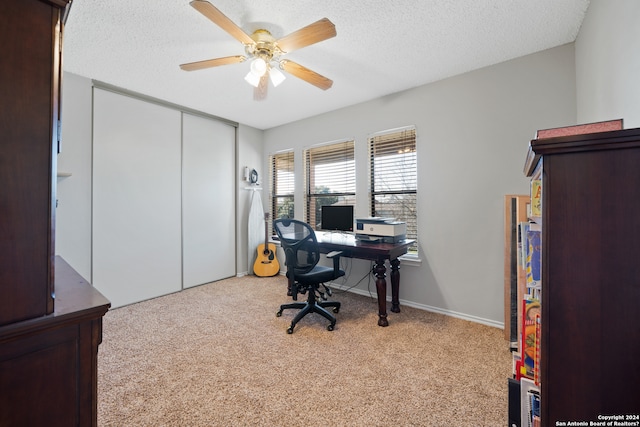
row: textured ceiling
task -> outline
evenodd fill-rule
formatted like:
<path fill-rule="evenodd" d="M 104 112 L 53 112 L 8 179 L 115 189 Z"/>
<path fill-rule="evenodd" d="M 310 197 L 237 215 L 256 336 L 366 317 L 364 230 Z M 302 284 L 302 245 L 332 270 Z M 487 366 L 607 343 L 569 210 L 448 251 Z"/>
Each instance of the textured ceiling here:
<path fill-rule="evenodd" d="M 244 46 L 189 5 L 189 0 L 74 0 L 65 32 L 64 70 L 258 128 L 265 129 L 372 99 L 574 41 L 589 4 L 589 0 L 310 0 L 209 0 L 212 4 L 249 34 L 259 28 L 266 28 L 277 39 L 326 16 L 336 25 L 337 37 L 289 53 L 284 56 L 331 79 L 335 82 L 330 90 L 323 91 L 291 75 L 277 88 L 269 87 L 267 100 L 253 101 L 253 87 L 243 81 L 249 67 L 248 62 L 189 72 L 180 70 L 179 64 L 220 57 L 244 54 Z"/>

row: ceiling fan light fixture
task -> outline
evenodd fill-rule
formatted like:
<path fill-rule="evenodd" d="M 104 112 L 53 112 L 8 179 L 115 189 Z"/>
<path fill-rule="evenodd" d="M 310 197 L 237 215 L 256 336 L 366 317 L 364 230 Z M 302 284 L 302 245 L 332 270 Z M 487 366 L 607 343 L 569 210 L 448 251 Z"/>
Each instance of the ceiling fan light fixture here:
<path fill-rule="evenodd" d="M 261 77 L 256 75 L 251 71 L 249 71 L 245 77 L 245 81 L 246 81 L 250 84 L 255 87 L 258 87 Z"/>
<path fill-rule="evenodd" d="M 259 57 L 256 57 L 251 63 L 250 67 L 251 73 L 252 73 L 257 77 L 259 78 L 263 76 L 267 70 L 267 64 L 265 60 Z"/>
<path fill-rule="evenodd" d="M 286 77 L 285 76 L 279 69 L 272 67 L 270 67 L 269 72 L 269 76 L 272 83 L 274 87 L 276 87 L 284 81 Z"/>
<path fill-rule="evenodd" d="M 328 90 L 332 86 L 333 81 L 295 62 L 279 59 L 282 55 L 320 42 L 336 36 L 335 25 L 327 18 L 323 18 L 315 22 L 276 40 L 267 29 L 257 29 L 250 35 L 232 21 L 207 0 L 193 0 L 189 4 L 199 12 L 234 38 L 243 44 L 246 55 L 238 55 L 180 64 L 180 68 L 185 71 L 191 71 L 243 62 L 247 59 L 251 60 L 249 73 L 245 76 L 245 80 L 254 87 L 254 99 L 265 99 L 269 78 L 275 88 L 285 80 L 285 76 L 281 70 L 307 82 L 323 90 Z"/>

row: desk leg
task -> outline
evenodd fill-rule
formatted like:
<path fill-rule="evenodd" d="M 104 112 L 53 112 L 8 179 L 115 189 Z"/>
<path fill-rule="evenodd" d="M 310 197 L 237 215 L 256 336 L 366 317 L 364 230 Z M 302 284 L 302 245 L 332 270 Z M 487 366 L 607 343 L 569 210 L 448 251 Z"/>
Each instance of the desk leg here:
<path fill-rule="evenodd" d="M 375 265 L 374 270 L 376 277 L 376 285 L 378 301 L 379 311 L 379 315 L 378 326 L 386 327 L 388 324 L 386 308 L 386 268 L 384 262 L 386 261 L 383 259 L 378 259 Z"/>
<path fill-rule="evenodd" d="M 396 259 L 391 260 L 391 277 L 392 299 L 392 306 L 390 310 L 395 313 L 400 313 L 399 298 L 399 291 L 400 275 L 399 270 L 400 260 L 396 258 Z"/>

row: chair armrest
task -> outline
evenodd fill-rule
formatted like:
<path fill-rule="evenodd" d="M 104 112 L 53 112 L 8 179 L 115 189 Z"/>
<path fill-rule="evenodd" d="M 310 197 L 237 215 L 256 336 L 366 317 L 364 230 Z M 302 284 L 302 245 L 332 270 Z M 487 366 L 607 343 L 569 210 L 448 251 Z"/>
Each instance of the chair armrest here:
<path fill-rule="evenodd" d="M 340 251 L 333 251 L 326 254 L 327 259 L 333 259 L 333 266 L 334 272 L 337 272 L 340 268 L 340 255 L 344 252 Z"/>

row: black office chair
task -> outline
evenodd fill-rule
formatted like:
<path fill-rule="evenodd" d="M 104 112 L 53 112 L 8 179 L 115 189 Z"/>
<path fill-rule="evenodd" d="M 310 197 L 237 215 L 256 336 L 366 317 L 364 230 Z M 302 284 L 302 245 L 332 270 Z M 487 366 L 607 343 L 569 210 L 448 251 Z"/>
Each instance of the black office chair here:
<path fill-rule="evenodd" d="M 337 319 L 325 308 L 332 307 L 334 313 L 338 313 L 340 308 L 340 302 L 327 301 L 327 296 L 331 296 L 331 289 L 324 284 L 345 275 L 344 271 L 339 268 L 339 259 L 341 252 L 337 251 L 327 254 L 327 258 L 333 259 L 333 267 L 317 265 L 320 258 L 319 246 L 314 231 L 306 222 L 290 219 L 276 219 L 273 224 L 285 254 L 289 292 L 293 300 L 297 300 L 297 295 L 308 293 L 307 302 L 290 303 L 281 305 L 276 315 L 280 317 L 284 309 L 300 309 L 301 311 L 296 315 L 286 333 L 292 334 L 295 326 L 304 316 L 310 313 L 318 313 L 331 322 L 326 330 L 333 331 Z"/>

